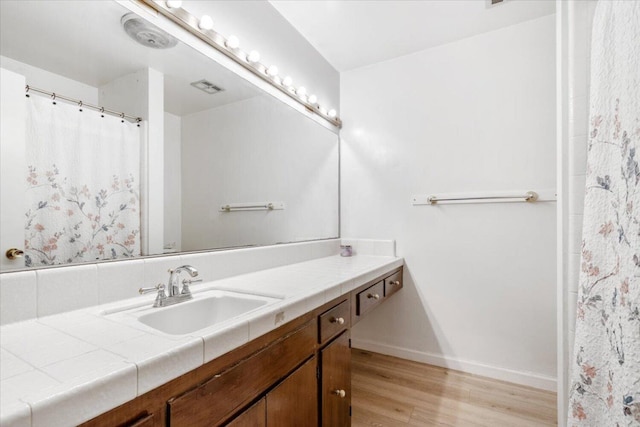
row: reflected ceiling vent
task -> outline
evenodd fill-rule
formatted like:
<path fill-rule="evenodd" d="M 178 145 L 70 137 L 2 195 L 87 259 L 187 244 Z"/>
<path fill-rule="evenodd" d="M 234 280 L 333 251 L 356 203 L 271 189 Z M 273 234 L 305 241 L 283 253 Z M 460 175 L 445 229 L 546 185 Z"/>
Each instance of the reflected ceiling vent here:
<path fill-rule="evenodd" d="M 193 82 L 191 84 L 192 86 L 205 92 L 208 94 L 215 94 L 224 90 L 224 89 L 204 79 L 199 81 Z"/>
<path fill-rule="evenodd" d="M 144 20 L 134 13 L 128 13 L 121 17 L 121 24 L 126 33 L 133 39 L 144 46 L 156 49 L 166 49 L 171 48 L 177 45 L 177 39 L 154 25 Z"/>

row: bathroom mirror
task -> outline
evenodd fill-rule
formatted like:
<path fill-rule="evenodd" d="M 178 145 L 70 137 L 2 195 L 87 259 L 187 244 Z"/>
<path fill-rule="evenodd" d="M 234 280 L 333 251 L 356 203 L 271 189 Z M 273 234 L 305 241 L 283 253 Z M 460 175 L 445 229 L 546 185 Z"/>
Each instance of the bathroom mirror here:
<path fill-rule="evenodd" d="M 115 1 L 7 1 L 0 2 L 0 66 L 2 70 L 2 149 L 0 227 L 1 270 L 127 258 L 168 253 L 273 244 L 338 237 L 338 227 L 338 135 L 265 92 L 189 46 L 154 28 Z M 4 253 L 14 246 L 27 256 L 9 261 Z"/>

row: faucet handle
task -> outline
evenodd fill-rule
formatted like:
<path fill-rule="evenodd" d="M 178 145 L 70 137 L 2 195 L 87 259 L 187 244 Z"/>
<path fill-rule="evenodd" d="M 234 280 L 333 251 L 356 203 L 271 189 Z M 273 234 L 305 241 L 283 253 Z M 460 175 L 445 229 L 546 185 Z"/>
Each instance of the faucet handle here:
<path fill-rule="evenodd" d="M 190 295 L 191 293 L 189 286 L 189 285 L 193 283 L 201 282 L 204 280 L 200 279 L 195 280 L 191 279 L 184 279 L 182 282 L 183 287 L 182 285 L 181 295 Z"/>
<path fill-rule="evenodd" d="M 164 284 L 160 283 L 158 285 L 151 287 L 144 288 L 142 287 L 138 289 L 139 294 L 144 294 L 156 291 L 160 292 L 164 292 L 165 286 Z"/>

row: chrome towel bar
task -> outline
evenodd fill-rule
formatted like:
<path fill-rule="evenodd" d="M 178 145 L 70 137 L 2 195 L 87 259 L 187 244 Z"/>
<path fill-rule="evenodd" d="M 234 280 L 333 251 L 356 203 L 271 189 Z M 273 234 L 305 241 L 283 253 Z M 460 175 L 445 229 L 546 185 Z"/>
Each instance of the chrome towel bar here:
<path fill-rule="evenodd" d="M 538 200 L 538 194 L 533 191 L 528 191 L 526 194 L 522 195 L 490 196 L 460 197 L 451 197 L 447 198 L 443 197 L 431 196 L 428 198 L 428 202 L 433 205 L 439 202 L 448 201 L 454 201 L 477 200 L 490 200 L 513 199 L 522 199 L 526 202 L 534 202 Z"/>
<path fill-rule="evenodd" d="M 552 188 L 535 191 L 530 190 L 494 191 L 484 191 L 461 193 L 450 193 L 437 195 L 433 194 L 413 195 L 411 199 L 411 204 L 415 206 L 420 205 L 436 205 L 447 202 L 454 204 L 485 203 L 508 203 L 527 202 L 531 203 L 536 202 L 555 202 L 557 199 L 556 189 Z"/>
<path fill-rule="evenodd" d="M 281 210 L 285 209 L 284 202 L 265 202 L 263 203 L 245 203 L 227 204 L 220 207 L 220 212 L 246 211 L 261 210 Z"/>

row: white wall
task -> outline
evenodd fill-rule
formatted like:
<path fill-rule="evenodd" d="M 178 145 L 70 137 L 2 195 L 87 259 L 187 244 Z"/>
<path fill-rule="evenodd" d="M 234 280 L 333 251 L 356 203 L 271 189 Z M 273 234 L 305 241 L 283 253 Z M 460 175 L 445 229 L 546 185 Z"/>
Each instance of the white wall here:
<path fill-rule="evenodd" d="M 556 365 L 555 314 L 555 203 L 514 203 L 412 206 L 409 198 L 415 194 L 524 189 L 537 190 L 555 188 L 555 56 L 554 19 L 552 15 L 341 74 L 342 146 L 342 237 L 397 238 L 397 253 L 406 259 L 406 289 L 354 328 L 354 345 L 414 359 L 550 389 L 555 387 Z"/>
<path fill-rule="evenodd" d="M 10 248 L 24 249 L 25 231 L 24 230 L 26 206 L 24 202 L 24 195 L 27 187 L 26 182 L 27 170 L 25 154 L 26 113 L 24 88 L 25 84 L 25 76 L 0 67 L 0 214 L 0 270 L 24 267 L 24 258 L 10 260 L 3 254 Z"/>
<path fill-rule="evenodd" d="M 182 185 L 181 172 L 181 117 L 165 112 L 164 121 L 164 244 L 166 249 L 169 244 L 176 252 L 181 250 L 182 197 L 181 190 Z"/>
<path fill-rule="evenodd" d="M 338 237 L 338 142 L 335 134 L 276 100 L 266 96 L 260 96 L 182 117 L 182 250 L 189 250 L 257 244 L 259 245 L 334 237 Z M 285 210 L 219 213 L 220 205 L 255 202 L 285 202 Z"/>
<path fill-rule="evenodd" d="M 98 104 L 98 88 L 91 86 L 80 82 L 25 63 L 17 61 L 11 58 L 4 56 L 0 56 L 0 63 L 3 68 L 25 76 L 26 80 L 26 84 L 46 91 L 53 92 L 75 99 L 81 100 L 85 103 L 94 104 Z"/>
<path fill-rule="evenodd" d="M 196 16 L 207 14 L 211 16 L 214 22 L 214 30 L 225 36 L 234 35 L 238 37 L 241 43 L 240 48 L 246 51 L 257 50 L 261 55 L 261 62 L 267 65 L 273 64 L 277 65 L 282 75 L 291 75 L 296 86 L 305 86 L 309 92 L 317 95 L 319 103 L 329 108 L 338 108 L 340 99 L 339 74 L 291 24 L 267 1 L 236 1 L 232 0 L 222 1 L 200 1 L 188 0 L 183 2 L 183 8 Z"/>

